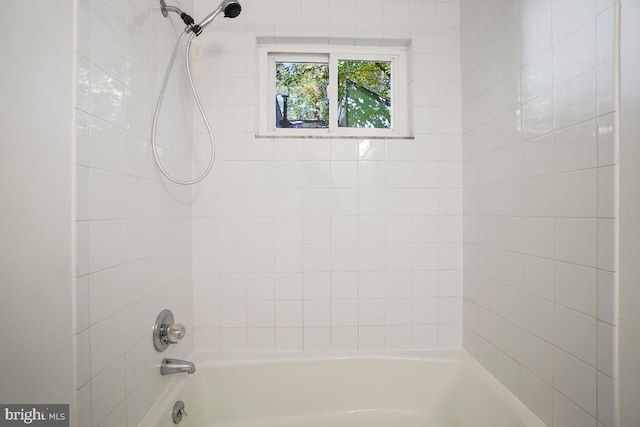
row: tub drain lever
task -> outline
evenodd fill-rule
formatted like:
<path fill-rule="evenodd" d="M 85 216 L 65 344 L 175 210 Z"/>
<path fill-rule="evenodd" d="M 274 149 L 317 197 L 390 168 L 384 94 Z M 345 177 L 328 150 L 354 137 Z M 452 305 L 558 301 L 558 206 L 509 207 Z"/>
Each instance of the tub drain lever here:
<path fill-rule="evenodd" d="M 172 413 L 172 417 L 174 424 L 179 424 L 182 420 L 182 418 L 188 416 L 188 415 L 185 409 L 185 405 L 183 401 L 176 401 L 174 405 Z"/>

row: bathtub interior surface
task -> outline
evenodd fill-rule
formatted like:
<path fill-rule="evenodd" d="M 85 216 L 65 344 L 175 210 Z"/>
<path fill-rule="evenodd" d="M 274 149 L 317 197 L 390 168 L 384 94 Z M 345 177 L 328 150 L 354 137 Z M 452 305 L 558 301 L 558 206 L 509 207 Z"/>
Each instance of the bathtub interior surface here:
<path fill-rule="evenodd" d="M 148 423 L 143 422 L 140 426 L 171 427 L 170 410 L 176 400 L 184 400 L 189 416 L 182 421 L 180 427 L 267 427 L 284 426 L 337 427 L 357 426 L 366 427 L 460 427 L 473 426 L 536 427 L 544 425 L 462 351 L 414 354 L 298 356 L 286 355 L 238 356 L 218 354 L 201 354 L 194 359 L 198 368 L 196 374 L 176 379 L 176 383 L 165 403 L 158 402 L 161 414 L 150 414 Z"/>

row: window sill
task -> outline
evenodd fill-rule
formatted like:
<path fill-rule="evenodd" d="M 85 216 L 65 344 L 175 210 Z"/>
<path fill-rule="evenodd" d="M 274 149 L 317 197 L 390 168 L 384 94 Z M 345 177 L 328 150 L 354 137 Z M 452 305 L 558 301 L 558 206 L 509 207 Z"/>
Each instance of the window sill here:
<path fill-rule="evenodd" d="M 298 134 L 282 134 L 273 133 L 269 134 L 256 134 L 255 139 L 329 139 L 334 140 L 343 139 L 354 139 L 361 140 L 365 139 L 376 140 L 414 140 L 416 137 L 409 135 L 403 136 L 393 135 L 385 136 L 377 135 L 373 136 L 365 134 L 361 135 L 326 135 L 328 134 L 320 135 Z"/>

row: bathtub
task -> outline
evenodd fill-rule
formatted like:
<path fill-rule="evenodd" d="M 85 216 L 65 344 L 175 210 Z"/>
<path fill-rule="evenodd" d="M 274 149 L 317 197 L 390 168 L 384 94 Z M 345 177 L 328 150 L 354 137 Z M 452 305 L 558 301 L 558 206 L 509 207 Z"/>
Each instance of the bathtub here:
<path fill-rule="evenodd" d="M 227 355 L 220 353 L 197 354 L 193 359 L 198 369 L 194 375 L 178 374 L 138 427 L 174 427 L 171 414 L 175 400 L 183 400 L 188 414 L 179 425 L 184 427 L 457 427 L 541 427 L 545 425 L 464 351 L 438 351 L 370 354 L 249 354 Z"/>

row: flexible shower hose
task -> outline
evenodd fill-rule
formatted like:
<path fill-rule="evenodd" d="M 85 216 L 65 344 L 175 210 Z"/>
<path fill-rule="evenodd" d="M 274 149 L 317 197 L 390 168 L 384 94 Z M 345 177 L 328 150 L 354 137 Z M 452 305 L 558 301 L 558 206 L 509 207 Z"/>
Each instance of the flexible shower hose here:
<path fill-rule="evenodd" d="M 194 32 L 189 32 L 187 28 L 179 37 L 173 50 L 163 81 L 156 106 L 152 124 L 151 135 L 151 143 L 154 159 L 157 167 L 166 178 L 174 183 L 181 185 L 192 185 L 201 181 L 208 175 L 212 168 L 215 160 L 215 146 L 212 131 L 196 90 L 191 73 L 190 64 L 190 48 L 192 41 L 195 36 Z M 185 60 L 188 79 L 194 99 L 207 130 L 211 147 L 209 163 L 205 171 L 197 178 L 190 180 L 179 180 L 170 175 L 161 164 L 157 150 L 156 131 L 159 114 L 171 71 L 173 67 L 178 49 L 183 38 L 189 33 L 186 45 L 185 54 Z"/>

